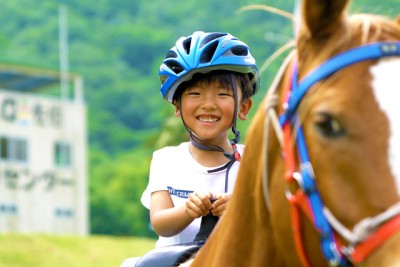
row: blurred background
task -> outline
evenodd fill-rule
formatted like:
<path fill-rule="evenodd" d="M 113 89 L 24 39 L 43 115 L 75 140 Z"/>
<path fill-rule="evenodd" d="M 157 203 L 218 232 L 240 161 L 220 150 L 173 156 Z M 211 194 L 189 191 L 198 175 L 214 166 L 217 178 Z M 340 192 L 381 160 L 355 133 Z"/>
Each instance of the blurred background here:
<path fill-rule="evenodd" d="M 56 266 L 46 257 L 40 258 L 30 244 L 50 246 L 54 248 L 57 266 L 70 266 L 73 260 L 85 265 L 72 264 L 72 266 L 103 266 L 118 265 L 126 257 L 139 255 L 152 247 L 155 236 L 150 227 L 148 211 L 140 203 L 140 197 L 147 183 L 152 152 L 157 148 L 182 142 L 186 138 L 185 131 L 173 114 L 172 106 L 163 101 L 159 92 L 158 69 L 163 58 L 179 37 L 189 35 L 195 31 L 227 31 L 248 44 L 262 72 L 262 89 L 255 98 L 255 105 L 247 121 L 239 125 L 244 142 L 247 127 L 284 57 L 285 53 L 274 61 L 264 70 L 263 65 L 273 53 L 293 39 L 293 24 L 290 19 L 264 10 L 239 10 L 248 5 L 267 5 L 290 13 L 294 12 L 294 0 L 271 0 L 267 1 L 247 0 L 190 1 L 138 0 L 4 0 L 0 5 L 0 248 L 0 266 Z M 400 0 L 386 0 L 377 4 L 374 0 L 353 1 L 350 11 L 383 14 L 392 17 L 399 15 Z M 28 251 L 24 262 L 18 262 L 18 251 Z M 64 252 L 70 250 L 82 254 L 75 259 Z M 139 240 L 143 242 L 140 251 L 131 245 Z M 87 246 L 99 247 L 101 251 L 87 251 Z M 111 257 L 117 260 L 111 262 L 104 259 Z M 28 240 L 29 249 L 24 247 Z"/>

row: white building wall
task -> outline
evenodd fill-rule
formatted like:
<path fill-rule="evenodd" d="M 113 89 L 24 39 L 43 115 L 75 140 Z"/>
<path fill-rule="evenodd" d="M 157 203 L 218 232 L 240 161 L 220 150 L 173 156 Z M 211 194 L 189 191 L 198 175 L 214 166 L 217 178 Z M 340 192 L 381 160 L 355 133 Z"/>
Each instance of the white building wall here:
<path fill-rule="evenodd" d="M 0 232 L 16 232 L 31 233 L 36 232 L 60 234 L 73 234 L 84 235 L 88 233 L 87 171 L 86 156 L 86 109 L 83 103 L 66 101 L 30 94 L 10 92 L 2 89 L 0 93 L 0 138 L 19 138 L 27 141 L 28 158 L 26 162 L 14 162 L 0 158 Z M 65 142 L 71 146 L 71 165 L 67 167 L 60 167 L 55 165 L 55 146 L 56 142 Z"/>

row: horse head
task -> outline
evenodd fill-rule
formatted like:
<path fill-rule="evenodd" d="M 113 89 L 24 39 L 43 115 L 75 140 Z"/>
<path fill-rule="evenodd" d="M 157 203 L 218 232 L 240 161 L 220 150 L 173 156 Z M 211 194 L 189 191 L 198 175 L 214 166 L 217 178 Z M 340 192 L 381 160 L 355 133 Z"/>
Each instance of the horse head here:
<path fill-rule="evenodd" d="M 278 246 L 281 251 L 296 248 L 303 266 L 320 266 L 324 260 L 333 264 L 363 263 L 367 266 L 390 266 L 396 260 L 400 238 L 395 235 L 399 228 L 399 200 L 395 176 L 399 174 L 399 151 L 400 147 L 394 145 L 400 137 L 400 124 L 394 119 L 399 110 L 393 97 L 400 81 L 396 74 L 400 68 L 400 21 L 390 21 L 382 17 L 369 15 L 348 16 L 346 12 L 348 1 L 311 1 L 302 2 L 300 27 L 297 39 L 297 50 L 288 64 L 282 80 L 270 95 L 275 95 L 284 107 L 277 106 L 277 114 L 281 114 L 283 157 L 270 159 L 268 163 L 270 181 L 269 185 L 271 218 Z M 285 241 L 294 231 L 300 231 L 295 236 L 295 243 L 288 245 Z M 280 213 L 283 209 L 291 220 L 283 224 Z M 285 170 L 285 179 L 274 169 L 276 165 Z M 379 239 L 385 239 L 378 245 L 372 245 Z M 276 150 L 276 144 L 271 144 L 271 149 Z M 290 223 L 290 228 L 299 230 L 288 231 Z M 289 266 L 296 264 L 294 259 Z M 278 192 L 273 188 L 282 188 Z"/>
<path fill-rule="evenodd" d="M 296 48 L 283 64 L 252 122 L 246 140 L 246 147 L 233 197 L 224 215 L 209 239 L 199 253 L 191 266 L 343 266 L 363 264 L 363 266 L 389 266 L 400 265 L 400 200 L 396 182 L 400 177 L 400 109 L 396 101 L 400 88 L 400 18 L 393 21 L 380 16 L 361 14 L 349 16 L 347 12 L 348 0 L 302 0 L 300 25 L 296 40 Z"/>

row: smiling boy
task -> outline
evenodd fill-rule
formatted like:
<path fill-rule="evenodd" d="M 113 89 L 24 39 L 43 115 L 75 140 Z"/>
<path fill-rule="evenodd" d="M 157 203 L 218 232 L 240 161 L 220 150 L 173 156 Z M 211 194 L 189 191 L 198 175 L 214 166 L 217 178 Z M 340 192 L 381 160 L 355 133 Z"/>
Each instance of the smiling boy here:
<path fill-rule="evenodd" d="M 245 120 L 252 106 L 252 97 L 259 88 L 259 74 L 254 60 L 247 45 L 228 33 L 212 32 L 194 32 L 191 36 L 180 38 L 167 54 L 160 67 L 161 93 L 164 98 L 175 106 L 175 116 L 180 117 L 190 136 L 190 142 L 184 142 L 177 146 L 166 147 L 154 152 L 150 168 L 150 174 L 148 186 L 142 196 L 142 204 L 150 210 L 150 221 L 159 238 L 156 247 L 187 243 L 193 241 L 200 228 L 201 217 L 210 214 L 219 217 L 223 215 L 233 190 L 239 166 L 240 154 L 244 153 L 244 146 L 239 143 L 240 134 L 236 127 L 236 119 Z M 230 129 L 234 134 L 234 138 L 229 140 Z"/>

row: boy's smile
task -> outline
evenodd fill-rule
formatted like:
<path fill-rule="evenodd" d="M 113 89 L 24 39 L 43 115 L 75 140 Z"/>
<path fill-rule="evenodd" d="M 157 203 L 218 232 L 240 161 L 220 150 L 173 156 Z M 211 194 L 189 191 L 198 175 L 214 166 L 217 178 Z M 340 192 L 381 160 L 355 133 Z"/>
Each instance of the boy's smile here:
<path fill-rule="evenodd" d="M 198 116 L 197 119 L 202 122 L 208 124 L 212 124 L 220 120 L 220 118 L 219 117 L 211 116 Z"/>

